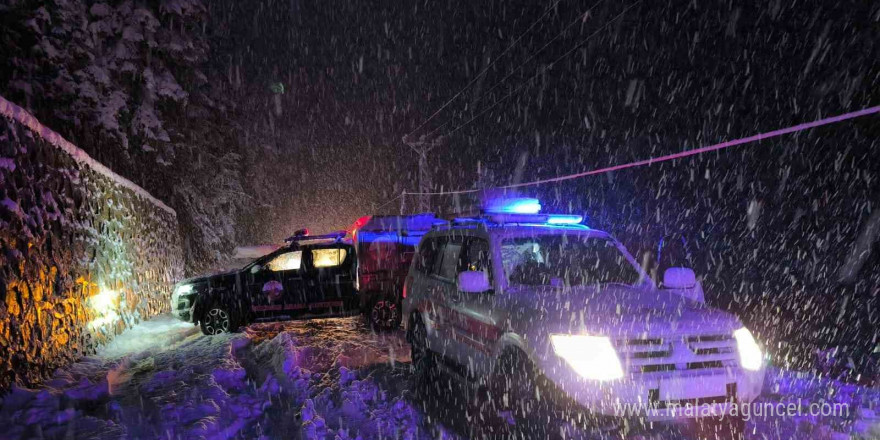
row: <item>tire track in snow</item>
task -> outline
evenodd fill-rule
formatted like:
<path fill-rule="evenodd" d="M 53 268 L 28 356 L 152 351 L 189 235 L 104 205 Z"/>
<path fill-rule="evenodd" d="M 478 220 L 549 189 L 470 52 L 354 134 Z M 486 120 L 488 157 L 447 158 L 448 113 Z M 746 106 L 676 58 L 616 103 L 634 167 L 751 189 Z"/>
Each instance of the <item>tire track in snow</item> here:
<path fill-rule="evenodd" d="M 409 349 L 402 332 L 373 333 L 356 318 L 335 318 L 305 321 L 295 321 L 251 325 L 246 331 L 251 344 L 237 354 L 237 358 L 261 389 L 273 390 L 273 406 L 267 410 L 269 422 L 267 429 L 270 436 L 310 439 L 399 438 L 419 439 L 456 438 L 437 423 L 428 423 L 414 403 L 410 383 Z"/>

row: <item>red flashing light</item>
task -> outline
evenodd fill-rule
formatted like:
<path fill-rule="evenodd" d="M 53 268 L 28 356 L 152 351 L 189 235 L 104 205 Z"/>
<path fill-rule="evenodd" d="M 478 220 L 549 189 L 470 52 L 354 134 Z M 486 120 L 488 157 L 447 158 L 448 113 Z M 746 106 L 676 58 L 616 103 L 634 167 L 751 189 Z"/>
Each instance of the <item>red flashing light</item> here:
<path fill-rule="evenodd" d="M 357 234 L 359 229 L 365 225 L 370 221 L 372 217 L 371 215 L 366 215 L 368 216 L 363 216 L 357 219 L 352 225 L 347 232 L 352 236 L 353 241 L 357 242 Z"/>
<path fill-rule="evenodd" d="M 362 227 L 368 223 L 372 217 L 371 215 L 367 215 L 359 218 L 354 222 L 350 229 L 351 231 L 355 231 Z"/>

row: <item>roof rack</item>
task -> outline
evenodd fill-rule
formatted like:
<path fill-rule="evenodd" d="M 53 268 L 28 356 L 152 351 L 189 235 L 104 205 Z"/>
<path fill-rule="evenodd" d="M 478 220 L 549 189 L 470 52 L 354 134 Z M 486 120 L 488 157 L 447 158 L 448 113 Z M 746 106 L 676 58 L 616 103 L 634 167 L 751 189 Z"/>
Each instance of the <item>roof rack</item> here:
<path fill-rule="evenodd" d="M 579 215 L 557 214 L 527 214 L 482 212 L 475 214 L 470 213 L 452 218 L 448 224 L 434 225 L 431 229 L 468 228 L 508 225 L 541 225 L 551 227 L 566 227 L 584 229 L 591 229 L 586 225 L 582 224 L 583 217 Z"/>
<path fill-rule="evenodd" d="M 343 239 L 346 235 L 346 231 L 335 231 L 327 234 L 319 235 L 308 235 L 308 230 L 299 231 L 293 236 L 289 237 L 284 240 L 287 243 L 296 243 L 304 241 L 323 240 L 334 240 L 339 241 Z"/>

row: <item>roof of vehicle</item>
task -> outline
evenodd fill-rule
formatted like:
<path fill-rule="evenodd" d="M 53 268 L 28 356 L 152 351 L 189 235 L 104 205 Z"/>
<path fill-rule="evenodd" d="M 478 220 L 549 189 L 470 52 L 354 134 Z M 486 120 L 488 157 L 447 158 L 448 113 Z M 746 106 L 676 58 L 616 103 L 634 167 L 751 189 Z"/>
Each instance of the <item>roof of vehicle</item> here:
<path fill-rule="evenodd" d="M 299 243 L 307 241 L 327 241 L 329 242 L 340 241 L 346 236 L 346 231 L 335 231 L 327 234 L 317 235 L 309 235 L 308 229 L 302 229 L 293 236 L 286 238 L 285 242 L 290 244 Z"/>
<path fill-rule="evenodd" d="M 549 214 L 500 214 L 489 213 L 464 217 L 456 217 L 447 223 L 434 225 L 433 230 L 459 230 L 474 229 L 527 228 L 557 230 L 586 231 L 593 230 L 589 227 L 579 222 L 583 220 L 580 216 Z M 566 220 L 560 224 L 554 221 Z"/>
<path fill-rule="evenodd" d="M 433 225 L 444 221 L 438 218 L 432 213 L 419 213 L 421 214 L 409 215 L 364 216 L 356 222 L 355 228 L 361 231 L 377 231 L 397 232 L 404 231 L 427 231 L 431 229 Z"/>

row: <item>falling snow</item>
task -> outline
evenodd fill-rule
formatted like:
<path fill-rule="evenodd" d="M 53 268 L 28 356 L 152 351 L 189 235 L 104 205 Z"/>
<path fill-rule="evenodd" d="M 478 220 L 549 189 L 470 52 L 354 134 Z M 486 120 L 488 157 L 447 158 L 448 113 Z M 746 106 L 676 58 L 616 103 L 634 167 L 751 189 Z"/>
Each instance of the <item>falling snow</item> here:
<path fill-rule="evenodd" d="M 757 416 L 747 421 L 746 439 L 880 439 L 880 179 L 880 70 L 877 27 L 880 3 L 857 0 L 698 3 L 693 1 L 410 2 L 178 0 L 57 0 L 0 3 L 0 110 L 88 166 L 175 214 L 179 225 L 186 277 L 236 269 L 281 248 L 285 239 L 304 227 L 319 233 L 348 229 L 362 216 L 431 214 L 449 219 L 476 215 L 488 198 L 536 197 L 546 212 L 580 216 L 591 230 L 607 231 L 641 266 L 637 278 L 645 290 L 610 288 L 585 301 L 571 282 L 589 264 L 556 264 L 532 242 L 498 256 L 525 268 L 516 276 L 558 291 L 556 300 L 534 300 L 535 291 L 495 290 L 539 303 L 517 318 L 535 324 L 550 312 L 580 313 L 580 320 L 595 323 L 609 318 L 592 307 L 652 328 L 652 316 L 640 299 L 682 303 L 682 295 L 752 331 L 766 367 L 757 404 L 846 404 L 844 416 Z M 81 353 L 35 388 L 0 389 L 0 432 L 12 438 L 187 438 L 456 439 L 488 436 L 472 399 L 486 390 L 446 375 L 425 387 L 416 371 L 403 328 L 376 333 L 355 317 L 251 324 L 236 333 L 206 337 L 194 325 L 163 316 L 122 333 L 97 353 Z M 35 222 L 32 212 L 44 212 L 45 231 L 60 231 L 59 193 L 19 190 L 40 182 L 12 158 L 30 154 L 18 139 L 0 132 L 0 225 Z M 11 328 L 19 328 L 20 303 L 35 303 L 34 320 L 51 313 L 54 299 L 12 288 L 6 266 L 0 272 L 0 347 L 7 347 Z M 0 259 L 30 269 L 35 249 L 77 248 L 56 236 L 39 245 L 20 237 L 2 240 Z M 663 423 L 645 429 L 601 434 L 611 438 L 681 438 L 679 427 Z M 393 281 L 365 277 L 393 293 L 390 300 L 401 306 L 405 266 Z M 545 424 L 563 438 L 591 437 L 565 421 Z M 129 243 L 123 238 L 79 259 L 92 261 Z M 78 182 L 57 183 L 79 205 Z M 501 410 L 492 420 L 515 426 L 517 417 Z M 477 362 L 470 358 L 447 369 L 465 372 Z M 31 153 L 36 170 L 53 160 Z M 129 273 L 130 267 L 107 267 L 107 274 Z M 466 313 L 451 325 L 470 326 Z"/>

